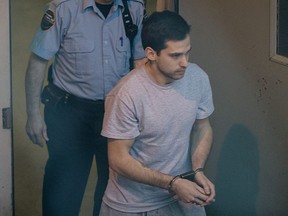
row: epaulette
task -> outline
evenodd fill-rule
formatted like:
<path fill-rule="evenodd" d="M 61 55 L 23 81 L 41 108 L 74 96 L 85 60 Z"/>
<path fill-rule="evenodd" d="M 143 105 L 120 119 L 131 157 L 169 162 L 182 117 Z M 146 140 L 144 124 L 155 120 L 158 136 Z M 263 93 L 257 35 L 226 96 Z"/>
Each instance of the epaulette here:
<path fill-rule="evenodd" d="M 147 20 L 148 16 L 147 12 L 145 6 L 146 8 L 146 6 L 143 0 L 126 0 L 129 1 L 137 2 L 143 5 L 144 9 L 143 15 L 143 19 L 142 23 L 143 23 Z"/>
<path fill-rule="evenodd" d="M 131 1 L 141 3 L 143 5 L 144 5 L 144 1 L 142 0 L 128 0 L 126 1 Z"/>
<path fill-rule="evenodd" d="M 54 0 L 50 2 L 46 5 L 46 11 L 49 10 L 53 11 L 54 12 L 55 12 L 57 7 L 63 3 L 68 2 L 66 1 L 71 1 L 69 0 Z"/>
<path fill-rule="evenodd" d="M 49 4 L 54 6 L 55 8 L 59 6 L 61 4 L 70 0 L 54 0 L 49 3 Z"/>

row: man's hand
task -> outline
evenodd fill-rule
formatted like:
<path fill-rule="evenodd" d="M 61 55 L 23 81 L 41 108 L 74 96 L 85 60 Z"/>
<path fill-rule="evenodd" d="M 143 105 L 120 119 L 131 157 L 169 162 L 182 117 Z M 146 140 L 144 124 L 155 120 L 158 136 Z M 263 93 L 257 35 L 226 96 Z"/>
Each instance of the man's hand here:
<path fill-rule="evenodd" d="M 178 178 L 180 179 L 175 180 L 175 181 L 172 186 L 172 190 L 174 191 L 176 195 L 179 200 L 185 203 L 191 203 L 199 205 L 204 205 L 206 201 L 209 197 L 210 196 L 206 195 L 204 189 L 195 183 L 186 179 Z"/>
<path fill-rule="evenodd" d="M 26 125 L 26 131 L 29 137 L 33 143 L 38 145 L 42 147 L 45 141 L 48 141 L 46 126 L 44 121 L 40 112 L 40 99 L 42 87 L 48 62 L 48 61 L 32 53 L 31 53 L 26 72 L 25 82 L 26 98 L 26 109 L 28 118 Z"/>
<path fill-rule="evenodd" d="M 196 204 L 202 206 L 208 205 L 214 202 L 215 200 L 215 189 L 213 183 L 209 181 L 203 173 L 197 173 L 197 178 L 196 182 L 188 181 L 190 180 L 180 178 L 176 180 L 173 184 L 172 188 L 180 201 L 187 203 L 191 203 Z"/>
<path fill-rule="evenodd" d="M 207 205 L 212 203 L 215 202 L 215 194 L 216 196 L 215 188 L 214 184 L 207 178 L 203 172 L 197 172 L 195 175 L 195 182 L 200 186 L 203 188 L 204 192 L 208 197 L 208 199 L 206 199 L 204 204 L 202 205 Z"/>
<path fill-rule="evenodd" d="M 42 147 L 44 146 L 45 141 L 48 141 L 47 130 L 46 125 L 40 113 L 32 116 L 29 116 L 26 123 L 26 132 L 30 139 L 33 143 Z"/>

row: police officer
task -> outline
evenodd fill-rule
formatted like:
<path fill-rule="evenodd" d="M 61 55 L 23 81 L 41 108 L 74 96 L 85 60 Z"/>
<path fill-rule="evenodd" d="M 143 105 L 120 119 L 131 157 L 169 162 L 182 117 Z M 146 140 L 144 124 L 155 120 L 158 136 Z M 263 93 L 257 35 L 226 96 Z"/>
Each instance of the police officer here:
<path fill-rule="evenodd" d="M 54 0 L 47 5 L 41 24 L 32 42 L 30 59 L 27 67 L 25 84 L 26 88 L 27 119 L 26 130 L 29 137 L 33 143 L 42 146 L 46 140 L 49 156 L 45 169 L 43 188 L 43 216 L 75 216 L 79 214 L 80 207 L 94 156 L 96 160 L 98 176 L 94 199 L 94 216 L 99 214 L 100 207 L 108 178 L 107 140 L 100 135 L 104 110 L 104 97 L 129 70 L 129 60 L 132 54 L 136 64 L 141 64 L 145 58 L 140 38 L 141 25 L 144 15 L 143 0 L 127 0 L 132 21 L 139 29 L 134 39 L 130 41 L 127 37 L 122 17 L 124 8 L 122 0 Z M 49 69 L 49 84 L 42 90 L 45 74 L 48 63 L 53 57 L 53 62 Z M 40 99 L 45 105 L 43 120 L 40 109 Z"/>

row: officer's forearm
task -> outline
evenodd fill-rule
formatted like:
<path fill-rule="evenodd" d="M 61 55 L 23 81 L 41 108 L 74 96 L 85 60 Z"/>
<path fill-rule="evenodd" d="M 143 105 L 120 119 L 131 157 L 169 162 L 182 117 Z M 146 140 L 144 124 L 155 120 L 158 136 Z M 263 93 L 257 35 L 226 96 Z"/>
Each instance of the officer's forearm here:
<path fill-rule="evenodd" d="M 39 57 L 32 53 L 29 60 L 28 65 L 26 72 L 25 82 L 26 98 L 26 109 L 28 117 L 34 113 L 40 112 L 39 111 L 40 101 L 40 97 L 43 84 L 43 83 L 45 76 L 46 67 L 48 63 L 48 61 Z"/>

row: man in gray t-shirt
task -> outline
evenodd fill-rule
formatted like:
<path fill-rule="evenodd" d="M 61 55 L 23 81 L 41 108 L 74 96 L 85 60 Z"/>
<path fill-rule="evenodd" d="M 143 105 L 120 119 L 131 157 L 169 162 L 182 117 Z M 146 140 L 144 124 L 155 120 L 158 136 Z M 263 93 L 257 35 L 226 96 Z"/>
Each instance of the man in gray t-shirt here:
<path fill-rule="evenodd" d="M 115 88 L 110 92 L 106 98 L 104 123 L 102 131 L 102 135 L 108 138 L 108 149 L 110 169 L 110 179 L 104 196 L 100 215 L 142 215 L 145 211 L 152 215 L 156 212 L 160 215 L 205 215 L 204 206 L 214 202 L 215 192 L 213 183 L 205 176 L 203 169 L 209 154 L 212 143 L 212 130 L 208 118 L 214 110 L 211 88 L 207 74 L 195 64 L 189 63 L 188 58 L 191 47 L 189 34 L 190 28 L 186 21 L 179 14 L 167 11 L 153 13 L 144 24 L 142 34 L 142 41 L 148 61 L 145 66 L 134 70 L 121 80 Z M 191 171 L 195 172 L 194 181 L 185 180 L 179 174 Z"/>

